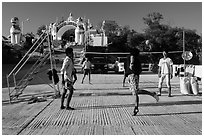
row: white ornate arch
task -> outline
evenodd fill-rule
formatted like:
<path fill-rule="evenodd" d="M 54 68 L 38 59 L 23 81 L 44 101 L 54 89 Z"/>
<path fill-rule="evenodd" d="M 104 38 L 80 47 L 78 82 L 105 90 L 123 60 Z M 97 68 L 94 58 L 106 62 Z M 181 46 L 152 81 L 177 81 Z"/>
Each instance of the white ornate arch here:
<path fill-rule="evenodd" d="M 76 22 L 72 21 L 69 22 L 65 21 L 63 22 L 56 27 L 55 32 L 53 32 L 53 35 L 54 39 L 61 40 L 62 35 L 67 31 L 72 29 L 76 29 L 77 25 Z"/>

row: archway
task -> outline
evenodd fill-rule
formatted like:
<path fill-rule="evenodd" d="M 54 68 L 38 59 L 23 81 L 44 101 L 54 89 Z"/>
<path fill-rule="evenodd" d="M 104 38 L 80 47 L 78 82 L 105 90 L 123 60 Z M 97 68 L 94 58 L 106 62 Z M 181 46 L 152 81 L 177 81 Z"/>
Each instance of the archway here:
<path fill-rule="evenodd" d="M 75 29 L 69 29 L 71 30 L 67 30 L 61 37 L 62 40 L 65 40 L 69 42 L 75 42 Z"/>
<path fill-rule="evenodd" d="M 62 22 L 58 24 L 59 23 L 55 23 L 52 25 L 50 25 L 51 30 L 53 38 L 53 40 L 63 40 L 62 38 L 63 34 L 69 30 L 70 30 L 74 29 L 75 31 L 74 38 L 73 36 L 71 37 L 75 39 L 75 44 L 79 45 L 83 45 L 85 42 L 85 32 L 87 29 L 87 27 L 88 23 L 83 21 L 83 19 L 81 17 L 76 20 L 77 21 L 73 20 L 72 14 L 70 14 L 69 18 L 65 21 Z"/>
<path fill-rule="evenodd" d="M 61 40 L 64 33 L 69 30 L 76 29 L 76 26 L 72 25 L 66 25 L 64 26 L 63 26 L 58 30 L 57 35 L 57 40 Z"/>

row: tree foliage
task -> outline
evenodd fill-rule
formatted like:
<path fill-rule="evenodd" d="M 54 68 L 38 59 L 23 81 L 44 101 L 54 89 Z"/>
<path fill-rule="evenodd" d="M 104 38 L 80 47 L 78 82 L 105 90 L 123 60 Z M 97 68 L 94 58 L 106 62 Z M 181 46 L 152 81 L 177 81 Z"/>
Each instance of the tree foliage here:
<path fill-rule="evenodd" d="M 109 43 L 113 43 L 110 45 L 109 46 L 109 50 L 112 51 L 127 52 L 131 46 L 129 45 L 130 43 L 131 37 L 127 35 L 131 34 L 130 33 L 130 31 L 131 31 L 129 26 L 120 27 L 118 26 L 116 27 L 118 28 L 110 33 L 109 34 L 109 40 L 108 38 Z"/>
<path fill-rule="evenodd" d="M 24 36 L 26 40 L 25 41 L 22 45 L 23 45 L 24 49 L 29 50 L 32 46 L 33 45 L 32 41 L 35 37 L 35 36 L 32 32 L 30 33 L 26 33 Z"/>
<path fill-rule="evenodd" d="M 150 51 L 161 51 L 165 50 L 170 51 L 183 51 L 183 30 L 185 33 L 185 49 L 186 51 L 190 51 L 195 55 L 193 56 L 197 56 L 197 54 L 194 54 L 199 52 L 201 48 L 200 47 L 198 44 L 198 39 L 201 37 L 197 35 L 195 31 L 184 29 L 186 28 L 177 28 L 179 27 L 172 28 L 171 26 L 163 24 L 161 22 L 163 18 L 162 14 L 153 12 L 155 13 L 149 14 L 148 14 L 146 18 L 143 18 L 144 22 L 147 26 L 147 27 L 145 30 L 146 39 L 150 41 L 150 42 L 148 45 L 144 44 L 143 47 L 144 45 L 143 49 L 148 49 L 148 47 L 152 47 L 150 49 Z M 180 54 L 179 54 L 172 56 L 172 57 L 175 63 L 182 63 L 183 61 Z M 195 59 L 192 59 L 194 62 L 195 63 Z M 196 63 L 197 64 L 198 64 L 198 60 Z"/>
<path fill-rule="evenodd" d="M 152 29 L 156 28 L 160 25 L 162 18 L 163 20 L 163 15 L 157 12 L 153 12 L 153 13 L 148 14 L 146 18 L 145 16 L 143 19 L 144 20 L 144 24 L 146 24 Z"/>
<path fill-rule="evenodd" d="M 170 26 L 165 24 L 162 24 L 163 19 L 164 19 L 163 15 L 157 12 L 154 12 L 147 15 L 148 16 L 143 18 L 144 24 L 146 24 L 146 28 L 144 29 L 144 33 L 139 33 L 133 30 L 131 30 L 129 26 L 126 26 L 122 27 L 116 24 L 108 25 L 106 27 L 106 34 L 107 34 L 109 38 L 109 42 L 112 42 L 112 45 L 109 46 L 109 49 L 113 51 L 128 51 L 132 49 L 136 48 L 140 49 L 140 51 L 160 52 L 164 50 L 171 51 L 183 51 L 183 30 L 185 33 L 185 49 L 186 51 L 190 51 L 193 53 L 193 57 L 194 58 L 189 61 L 186 62 L 188 63 L 197 64 L 201 63 L 201 52 L 202 44 L 201 40 L 201 36 L 197 35 L 195 31 L 183 28 L 173 27 Z M 177 54 L 170 54 L 170 56 L 174 61 L 176 63 L 183 63 L 183 59 L 181 57 L 182 52 Z M 150 53 L 148 62 L 153 62 L 158 63 L 159 58 L 163 56 L 159 54 L 151 54 Z M 148 41 L 148 43 L 145 42 Z"/>
<path fill-rule="evenodd" d="M 46 25 L 40 25 L 42 26 L 38 27 L 37 31 L 37 35 L 39 35 L 40 36 L 43 32 L 43 30 L 46 30 Z"/>

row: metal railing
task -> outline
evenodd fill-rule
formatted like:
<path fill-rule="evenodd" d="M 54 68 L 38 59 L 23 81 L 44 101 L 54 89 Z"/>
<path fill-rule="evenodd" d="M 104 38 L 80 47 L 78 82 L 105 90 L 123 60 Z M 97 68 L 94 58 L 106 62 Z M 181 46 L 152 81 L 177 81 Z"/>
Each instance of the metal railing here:
<path fill-rule="evenodd" d="M 48 36 L 48 35 L 47 31 L 44 31 L 40 36 L 38 39 L 33 45 L 26 53 L 23 57 L 19 62 L 12 70 L 7 76 L 7 84 L 9 92 L 9 96 L 11 96 L 11 93 L 14 91 L 17 86 L 16 76 L 26 63 L 32 56 L 35 52 L 45 40 Z M 13 76 L 13 83 L 15 88 L 14 89 L 14 90 L 11 91 L 10 86 L 11 86 L 11 82 L 12 82 L 11 80 L 10 82 L 11 76 Z M 39 44 L 37 43 L 40 42 Z M 11 102 L 11 97 L 10 100 Z"/>

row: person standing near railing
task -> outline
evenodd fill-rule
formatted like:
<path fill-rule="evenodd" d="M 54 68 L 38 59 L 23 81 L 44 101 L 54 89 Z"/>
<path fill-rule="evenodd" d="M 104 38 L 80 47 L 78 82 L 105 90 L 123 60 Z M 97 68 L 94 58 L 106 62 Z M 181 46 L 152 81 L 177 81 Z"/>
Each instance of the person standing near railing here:
<path fill-rule="evenodd" d="M 66 56 L 66 57 L 63 62 L 62 69 L 61 67 L 62 80 L 63 92 L 61 98 L 61 107 L 59 108 L 64 109 L 66 108 L 68 110 L 74 110 L 74 108 L 70 107 L 70 102 L 72 98 L 73 92 L 73 74 L 72 76 L 74 69 L 74 65 L 72 60 L 73 54 L 73 49 L 69 47 L 65 50 Z M 66 107 L 64 106 L 64 102 L 65 96 L 67 92 L 68 89 L 69 91 L 69 95 L 68 93 Z"/>

